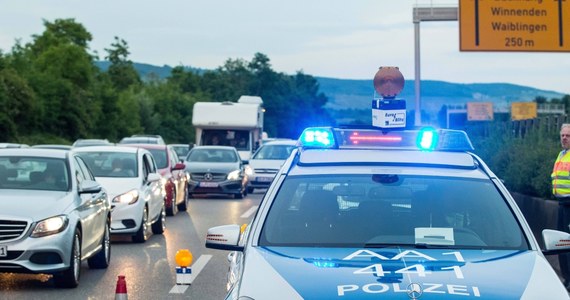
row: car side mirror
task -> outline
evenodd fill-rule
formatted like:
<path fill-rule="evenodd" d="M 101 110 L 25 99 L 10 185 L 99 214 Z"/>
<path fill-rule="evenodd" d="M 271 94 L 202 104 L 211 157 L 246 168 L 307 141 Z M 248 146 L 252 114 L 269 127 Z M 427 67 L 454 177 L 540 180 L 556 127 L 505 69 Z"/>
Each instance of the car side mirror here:
<path fill-rule="evenodd" d="M 147 180 L 149 182 L 153 182 L 160 181 L 162 177 L 160 174 L 156 173 L 150 173 L 149 175 L 148 173 Z"/>
<path fill-rule="evenodd" d="M 172 170 L 183 170 L 187 167 L 186 166 L 184 163 L 181 162 L 177 163 L 174 167 L 173 165 Z"/>
<path fill-rule="evenodd" d="M 545 250 L 542 250 L 543 254 L 548 255 L 564 253 L 570 252 L 570 244 L 566 241 L 570 241 L 570 234 L 566 232 L 548 229 L 543 229 L 542 233 L 545 245 Z"/>
<path fill-rule="evenodd" d="M 91 180 L 85 180 L 79 184 L 78 190 L 79 194 L 97 193 L 101 192 L 102 188 L 100 184 L 98 182 Z"/>

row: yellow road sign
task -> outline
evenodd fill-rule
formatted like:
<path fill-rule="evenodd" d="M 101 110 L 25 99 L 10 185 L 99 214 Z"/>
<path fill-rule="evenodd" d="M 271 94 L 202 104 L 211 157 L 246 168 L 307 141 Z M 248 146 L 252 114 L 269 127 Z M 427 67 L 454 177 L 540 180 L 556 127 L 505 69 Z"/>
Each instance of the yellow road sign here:
<path fill-rule="evenodd" d="M 523 51 L 570 52 L 570 0 L 459 0 L 460 47 L 460 51 Z"/>
<path fill-rule="evenodd" d="M 492 102 L 467 102 L 467 117 L 468 121 L 489 121 L 494 119 L 493 106 Z"/>
<path fill-rule="evenodd" d="M 535 102 L 514 102 L 512 103 L 511 104 L 511 119 L 514 120 L 521 120 L 532 119 L 537 118 L 537 103 Z"/>

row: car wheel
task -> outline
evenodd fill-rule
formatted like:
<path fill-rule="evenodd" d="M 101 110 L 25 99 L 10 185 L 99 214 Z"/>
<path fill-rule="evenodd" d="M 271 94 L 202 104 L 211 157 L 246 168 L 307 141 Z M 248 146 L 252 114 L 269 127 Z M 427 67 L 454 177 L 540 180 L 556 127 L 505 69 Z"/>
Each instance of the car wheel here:
<path fill-rule="evenodd" d="M 167 215 L 172 216 L 176 215 L 178 211 L 178 208 L 176 204 L 177 195 L 175 191 L 172 192 L 172 197 L 171 206 L 167 208 Z"/>
<path fill-rule="evenodd" d="M 69 268 L 66 270 L 56 274 L 54 274 L 54 282 L 57 287 L 68 288 L 74 288 L 78 286 L 80 277 L 81 267 L 81 233 L 77 227 L 74 233 L 70 256 Z"/>
<path fill-rule="evenodd" d="M 88 259 L 88 264 L 90 268 L 95 269 L 104 269 L 108 267 L 110 262 L 111 253 L 110 240 L 110 226 L 108 221 L 105 226 L 105 231 L 102 239 L 101 250 L 97 254 L 92 257 Z"/>
<path fill-rule="evenodd" d="M 152 231 L 155 234 L 163 234 L 166 228 L 166 215 L 164 207 L 163 207 L 162 211 L 161 209 L 160 215 L 157 221 L 151 225 Z"/>
<path fill-rule="evenodd" d="M 188 200 L 190 197 L 190 196 L 187 189 L 185 189 L 185 194 L 183 198 L 184 199 L 183 202 L 178 205 L 178 207 L 179 211 L 187 211 L 187 208 Z"/>
<path fill-rule="evenodd" d="M 145 243 L 148 238 L 148 223 L 147 225 L 148 219 L 148 212 L 146 207 L 145 205 L 143 212 L 142 221 L 141 219 L 141 224 L 138 231 L 132 237 L 133 242 L 140 243 Z"/>
<path fill-rule="evenodd" d="M 252 187 L 248 187 L 247 190 L 247 192 L 251 194 L 252 193 L 253 193 L 255 189 Z"/>
<path fill-rule="evenodd" d="M 242 189 L 239 193 L 234 194 L 234 198 L 237 199 L 243 199 L 245 195 L 245 190 Z"/>

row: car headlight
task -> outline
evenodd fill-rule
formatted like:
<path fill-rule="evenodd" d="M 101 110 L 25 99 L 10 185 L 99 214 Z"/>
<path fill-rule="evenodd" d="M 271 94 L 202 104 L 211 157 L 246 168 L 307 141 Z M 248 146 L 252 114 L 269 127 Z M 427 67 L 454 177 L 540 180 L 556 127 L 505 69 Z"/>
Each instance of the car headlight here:
<path fill-rule="evenodd" d="M 227 177 L 227 180 L 238 180 L 240 177 L 240 170 L 235 170 L 231 172 L 230 172 Z"/>
<path fill-rule="evenodd" d="M 117 196 L 113 198 L 112 202 L 117 203 L 126 203 L 130 205 L 138 201 L 139 195 L 138 190 L 132 190 L 128 192 Z"/>
<path fill-rule="evenodd" d="M 255 170 L 251 166 L 247 165 L 245 168 L 245 173 L 247 176 L 251 176 L 253 175 Z"/>
<path fill-rule="evenodd" d="M 69 221 L 67 216 L 56 216 L 50 218 L 39 221 L 35 226 L 32 232 L 31 237 L 36 237 L 34 238 L 46 236 L 54 234 L 61 232 L 65 230 L 67 226 Z"/>

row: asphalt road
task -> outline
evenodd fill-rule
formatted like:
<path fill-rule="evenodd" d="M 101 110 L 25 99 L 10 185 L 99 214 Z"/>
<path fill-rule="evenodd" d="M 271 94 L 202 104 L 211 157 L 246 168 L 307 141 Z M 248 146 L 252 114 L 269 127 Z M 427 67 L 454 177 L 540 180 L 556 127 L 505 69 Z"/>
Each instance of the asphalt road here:
<path fill-rule="evenodd" d="M 264 192 L 259 190 L 240 200 L 217 196 L 202 197 L 198 199 L 190 199 L 188 212 L 180 212 L 175 216 L 167 218 L 167 229 L 163 235 L 154 235 L 144 244 L 133 244 L 128 237 L 113 236 L 111 248 L 112 254 L 110 268 L 103 270 L 91 270 L 84 261 L 82 268 L 80 286 L 74 289 L 58 289 L 54 286 L 50 275 L 15 274 L 0 273 L 0 299 L 115 299 L 115 291 L 118 275 L 126 276 L 128 299 L 223 299 L 225 292 L 226 274 L 228 267 L 227 256 L 229 252 L 204 248 L 207 228 L 220 225 L 246 223 L 252 218 Z M 188 249 L 193 253 L 192 285 L 176 285 L 175 254 L 179 249 Z"/>

